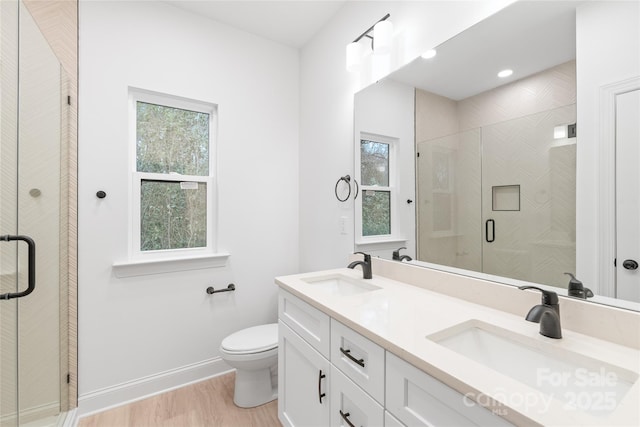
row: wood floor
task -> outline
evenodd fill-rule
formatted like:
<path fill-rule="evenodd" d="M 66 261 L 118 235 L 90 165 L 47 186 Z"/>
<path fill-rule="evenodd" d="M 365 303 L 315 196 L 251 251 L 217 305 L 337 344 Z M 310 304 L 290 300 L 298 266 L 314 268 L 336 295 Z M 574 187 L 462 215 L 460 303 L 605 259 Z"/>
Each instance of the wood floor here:
<path fill-rule="evenodd" d="M 277 400 L 255 408 L 243 409 L 236 407 L 233 403 L 233 388 L 235 373 L 230 373 L 126 405 L 102 412 L 79 420 L 78 427 L 143 427 L 147 426 L 172 427 L 280 427 L 281 425 L 277 417 Z"/>

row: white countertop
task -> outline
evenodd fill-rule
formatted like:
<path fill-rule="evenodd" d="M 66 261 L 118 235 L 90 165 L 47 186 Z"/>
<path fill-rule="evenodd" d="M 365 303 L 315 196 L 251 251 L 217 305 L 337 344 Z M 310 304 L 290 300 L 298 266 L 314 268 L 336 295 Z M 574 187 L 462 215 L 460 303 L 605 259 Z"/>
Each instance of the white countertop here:
<path fill-rule="evenodd" d="M 338 274 L 355 279 L 362 279 L 362 271 L 343 268 L 276 278 L 276 284 L 295 295 L 410 363 L 481 404 L 493 408 L 500 415 L 517 425 L 579 425 L 640 426 L 640 381 L 636 381 L 622 398 L 616 397 L 617 406 L 611 413 L 593 415 L 567 406 L 566 401 L 551 399 L 537 390 L 474 361 L 472 355 L 461 355 L 427 338 L 430 335 L 466 321 L 477 320 L 520 334 L 545 346 L 551 345 L 598 360 L 634 373 L 634 379 L 640 375 L 640 351 L 627 347 L 564 329 L 562 339 L 550 339 L 539 334 L 539 324 L 526 321 L 523 314 L 519 316 L 462 300 L 376 275 L 365 282 L 381 289 L 347 296 L 340 296 L 302 280 Z M 586 388 L 584 393 L 574 397 L 596 406 L 602 397 Z"/>

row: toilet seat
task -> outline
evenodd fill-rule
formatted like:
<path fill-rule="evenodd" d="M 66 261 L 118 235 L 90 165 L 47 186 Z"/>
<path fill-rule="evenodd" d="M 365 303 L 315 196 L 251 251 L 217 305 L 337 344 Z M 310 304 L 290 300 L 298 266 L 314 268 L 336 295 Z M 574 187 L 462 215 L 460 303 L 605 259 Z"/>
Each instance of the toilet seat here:
<path fill-rule="evenodd" d="M 229 354 L 250 354 L 266 352 L 273 349 L 277 348 L 278 344 L 278 323 L 261 325 L 244 329 L 230 335 L 223 340 L 221 344 L 221 350 Z"/>

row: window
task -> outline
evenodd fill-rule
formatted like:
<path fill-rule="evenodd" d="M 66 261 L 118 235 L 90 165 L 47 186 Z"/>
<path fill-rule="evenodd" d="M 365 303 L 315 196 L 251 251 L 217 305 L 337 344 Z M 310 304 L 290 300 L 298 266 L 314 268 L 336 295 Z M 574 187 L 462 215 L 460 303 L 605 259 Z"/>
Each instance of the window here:
<path fill-rule="evenodd" d="M 132 250 L 133 258 L 149 259 L 211 253 L 215 251 L 214 230 L 216 207 L 214 203 L 214 142 L 216 115 L 216 105 L 131 88 L 130 97 L 131 130 L 133 166 L 132 177 Z"/>
<path fill-rule="evenodd" d="M 395 219 L 395 210 L 394 206 L 396 197 L 395 192 L 395 139 L 385 137 L 363 134 L 360 139 L 360 145 L 358 151 L 360 167 L 360 179 L 362 196 L 357 205 L 361 214 L 357 218 L 357 237 L 362 239 L 362 243 L 383 238 L 388 238 L 396 234 Z"/>

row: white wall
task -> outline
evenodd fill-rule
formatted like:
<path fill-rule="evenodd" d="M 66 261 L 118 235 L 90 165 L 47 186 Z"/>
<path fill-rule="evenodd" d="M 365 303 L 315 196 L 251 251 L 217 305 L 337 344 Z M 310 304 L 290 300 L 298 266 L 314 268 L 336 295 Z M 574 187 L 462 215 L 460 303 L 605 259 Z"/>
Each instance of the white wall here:
<path fill-rule="evenodd" d="M 176 377 L 196 366 L 214 370 L 223 337 L 244 327 L 277 320 L 275 276 L 298 272 L 298 186 L 299 60 L 298 51 L 188 13 L 161 2 L 93 2 L 80 2 L 79 241 L 79 379 L 80 409 L 90 410 L 166 386 L 152 381 L 172 372 Z M 218 104 L 218 156 L 219 250 L 232 254 L 226 267 L 118 279 L 113 275 L 112 263 L 127 259 L 129 217 L 127 88 L 132 86 Z M 207 286 L 222 287 L 235 282 L 237 291 L 210 296 L 205 293 Z M 95 197 L 97 190 L 105 190 L 107 197 L 101 200 Z"/>
<path fill-rule="evenodd" d="M 392 170 L 397 194 L 397 200 L 391 212 L 393 221 L 396 216 L 397 222 L 392 221 L 392 235 L 407 239 L 404 241 L 383 242 L 362 244 L 356 243 L 356 250 L 392 260 L 392 252 L 401 247 L 407 247 L 399 253 L 416 259 L 415 230 L 415 203 L 407 204 L 407 199 L 415 200 L 415 166 L 414 105 L 415 91 L 413 87 L 390 80 L 384 80 L 357 93 L 354 97 L 354 130 L 353 147 L 359 150 L 361 133 L 373 134 L 398 139 L 397 147 L 392 153 L 397 170 Z M 363 196 L 361 193 L 355 203 L 360 205 Z M 355 175 L 361 183 L 361 174 L 355 170 Z"/>
<path fill-rule="evenodd" d="M 389 59 L 387 70 L 395 70 L 424 51 L 438 45 L 512 2 L 508 0 L 489 0 L 485 1 L 442 1 L 348 2 L 336 15 L 301 51 L 300 76 L 300 263 L 301 272 L 345 266 L 349 252 L 353 252 L 353 203 L 340 203 L 334 196 L 334 184 L 339 177 L 348 174 L 353 175 L 354 168 L 353 145 L 353 93 L 372 82 L 371 73 L 349 74 L 345 68 L 345 46 L 387 13 L 391 13 L 395 36 L 394 52 Z M 350 218 L 349 234 L 340 234 L 340 219 L 343 215 Z"/>
<path fill-rule="evenodd" d="M 604 86 L 631 78 L 640 76 L 640 1 L 600 1 L 587 3 L 577 8 L 576 20 L 577 88 L 577 118 L 579 143 L 577 147 L 577 185 L 576 212 L 577 274 L 583 283 L 598 293 L 599 286 L 603 285 L 599 279 L 601 267 L 606 260 L 599 259 L 600 246 L 609 243 L 599 241 L 602 224 L 599 212 L 604 195 L 599 195 L 600 180 L 604 178 L 599 171 L 601 150 L 601 118 L 600 89 Z"/>

